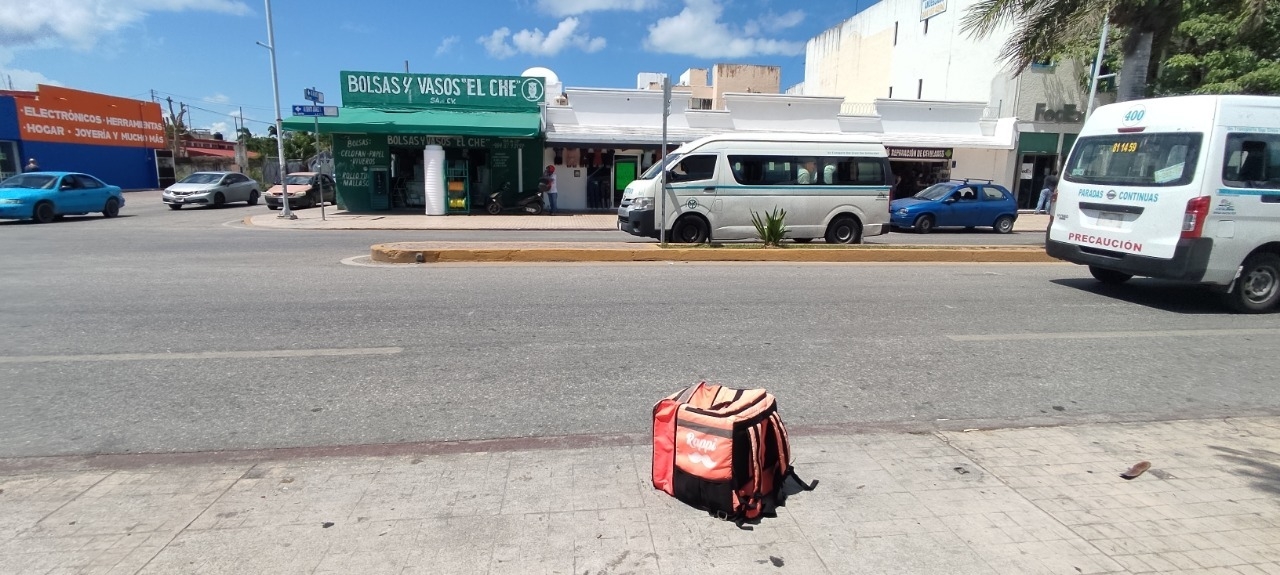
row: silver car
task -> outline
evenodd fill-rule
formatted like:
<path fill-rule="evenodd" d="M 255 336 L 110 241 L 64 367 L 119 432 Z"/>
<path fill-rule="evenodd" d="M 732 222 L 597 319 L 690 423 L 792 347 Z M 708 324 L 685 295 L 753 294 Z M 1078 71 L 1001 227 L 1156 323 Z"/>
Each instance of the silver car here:
<path fill-rule="evenodd" d="M 258 182 L 242 174 L 235 172 L 196 172 L 165 189 L 161 199 L 172 209 L 177 210 L 186 205 L 202 205 L 220 207 L 229 202 L 245 202 L 249 205 L 256 205 L 260 197 Z"/>

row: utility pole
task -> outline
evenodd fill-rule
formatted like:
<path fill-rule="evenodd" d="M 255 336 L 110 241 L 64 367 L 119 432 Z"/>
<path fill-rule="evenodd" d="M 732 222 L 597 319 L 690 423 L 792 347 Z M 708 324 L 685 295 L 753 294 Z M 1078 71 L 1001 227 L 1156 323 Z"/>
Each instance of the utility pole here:
<path fill-rule="evenodd" d="M 167 97 L 166 100 L 168 104 L 171 129 L 171 141 L 175 164 L 179 154 L 179 127 L 186 113 L 185 104 L 179 103 L 180 112 L 175 116 L 173 109 L 173 101 L 171 97 Z"/>

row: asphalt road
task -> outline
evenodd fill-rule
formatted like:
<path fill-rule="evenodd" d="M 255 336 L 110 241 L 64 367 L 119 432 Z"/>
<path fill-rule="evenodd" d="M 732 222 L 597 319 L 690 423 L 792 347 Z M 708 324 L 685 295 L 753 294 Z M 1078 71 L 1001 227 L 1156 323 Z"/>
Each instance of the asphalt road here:
<path fill-rule="evenodd" d="M 1275 383 L 1280 316 L 1229 315 L 1207 292 L 1143 279 L 1119 288 L 1101 288 L 1080 268 L 1064 264 L 980 265 L 617 264 L 362 266 L 341 263 L 378 242 L 441 238 L 433 233 L 261 230 L 237 223 L 253 208 L 170 210 L 132 195 L 121 219 L 73 218 L 47 225 L 0 222 L 0 456 L 191 451 L 648 431 L 650 407 L 662 396 L 704 378 L 739 386 L 765 386 L 778 395 L 784 419 L 796 429 L 954 428 L 1280 412 Z M 496 234 L 505 241 L 545 234 Z"/>

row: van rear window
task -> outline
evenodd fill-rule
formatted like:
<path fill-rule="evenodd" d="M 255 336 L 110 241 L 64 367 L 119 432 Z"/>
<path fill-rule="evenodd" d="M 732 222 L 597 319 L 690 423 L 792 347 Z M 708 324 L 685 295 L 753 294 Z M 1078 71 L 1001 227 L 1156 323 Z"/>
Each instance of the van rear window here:
<path fill-rule="evenodd" d="M 1202 139 L 1200 133 L 1153 133 L 1083 137 L 1076 141 L 1064 172 L 1064 178 L 1069 182 L 1103 185 L 1153 186 L 1159 187 L 1185 185 L 1194 177 Z"/>

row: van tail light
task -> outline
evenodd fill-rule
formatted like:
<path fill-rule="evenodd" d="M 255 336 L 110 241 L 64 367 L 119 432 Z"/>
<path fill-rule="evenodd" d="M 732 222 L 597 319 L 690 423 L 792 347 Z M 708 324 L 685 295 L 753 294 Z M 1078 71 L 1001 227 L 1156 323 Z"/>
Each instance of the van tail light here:
<path fill-rule="evenodd" d="M 1184 215 L 1181 237 L 1185 239 L 1189 239 L 1200 238 L 1202 234 L 1205 220 L 1208 214 L 1211 201 L 1211 196 L 1201 196 L 1189 200 Z"/>

